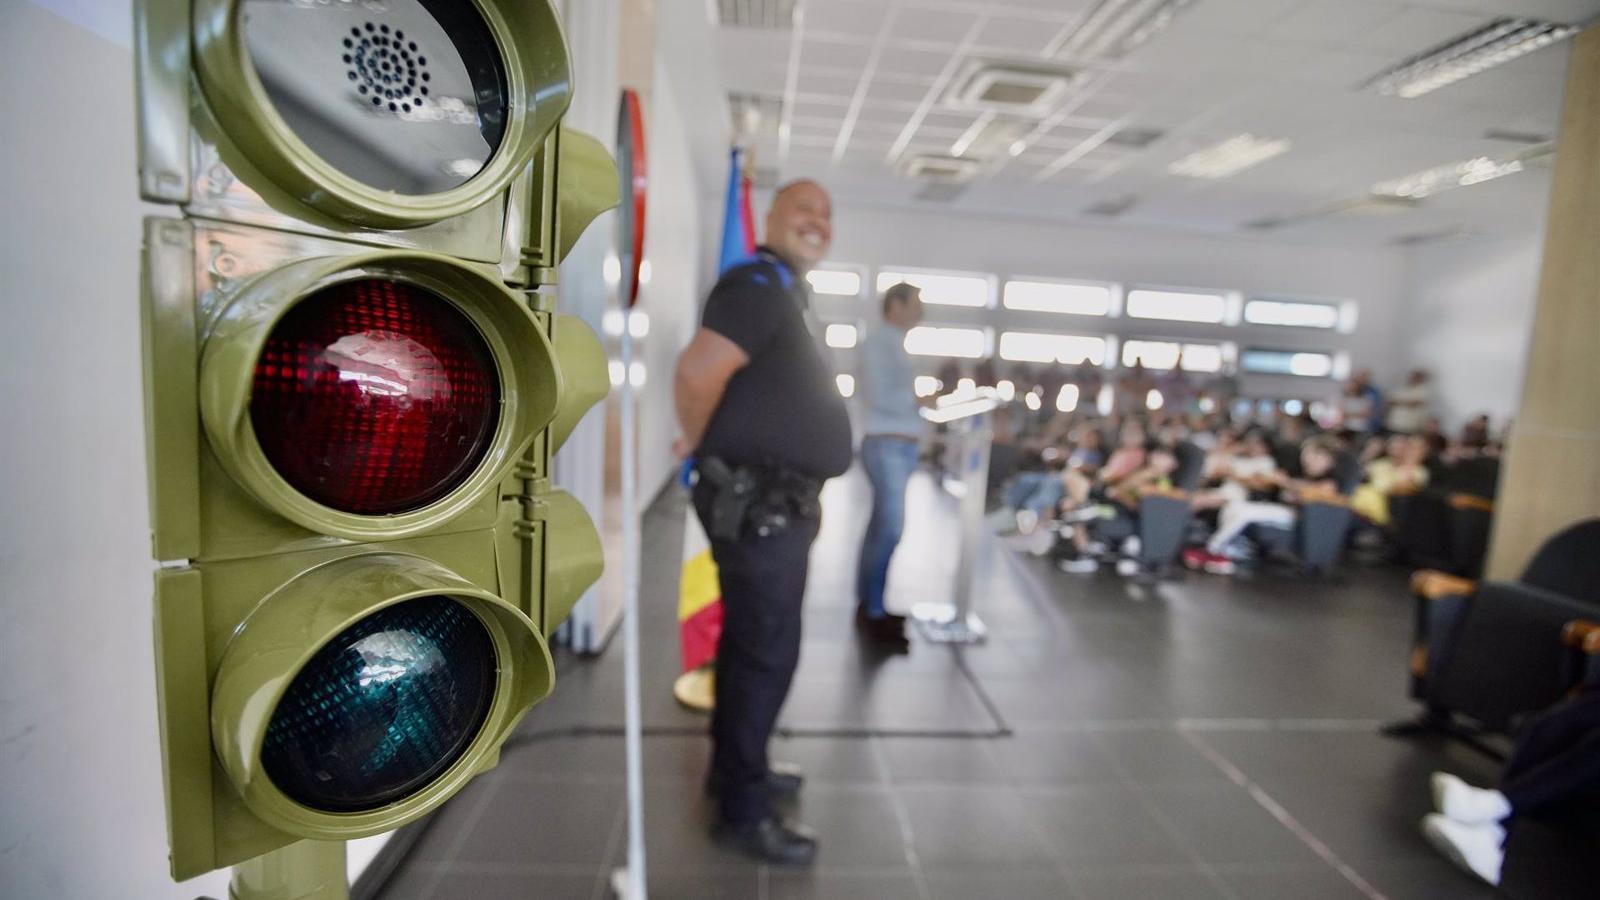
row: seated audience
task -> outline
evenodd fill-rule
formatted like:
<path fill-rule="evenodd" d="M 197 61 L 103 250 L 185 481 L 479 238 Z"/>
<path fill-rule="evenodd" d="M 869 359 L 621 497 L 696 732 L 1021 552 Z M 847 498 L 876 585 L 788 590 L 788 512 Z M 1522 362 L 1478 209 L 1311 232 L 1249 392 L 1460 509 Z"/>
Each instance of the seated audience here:
<path fill-rule="evenodd" d="M 1290 528 L 1295 524 L 1298 504 L 1307 500 L 1338 495 L 1340 491 L 1336 466 L 1341 450 L 1336 441 L 1326 435 L 1306 441 L 1301 452 L 1302 478 L 1292 478 L 1280 472 L 1263 480 L 1271 487 L 1269 500 L 1243 499 L 1230 500 L 1221 508 L 1217 528 L 1203 549 L 1193 548 L 1184 552 L 1185 565 L 1220 574 L 1232 573 L 1236 560 L 1229 552 L 1239 553 L 1232 545 L 1235 539 L 1243 537 L 1246 530 L 1255 525 Z"/>
<path fill-rule="evenodd" d="M 1412 494 L 1425 488 L 1431 475 L 1426 465 L 1427 445 L 1419 436 L 1397 434 L 1386 440 L 1384 454 L 1366 464 L 1363 482 L 1352 495 L 1351 507 L 1362 518 L 1383 528 L 1391 525 L 1390 500 L 1392 496 Z"/>

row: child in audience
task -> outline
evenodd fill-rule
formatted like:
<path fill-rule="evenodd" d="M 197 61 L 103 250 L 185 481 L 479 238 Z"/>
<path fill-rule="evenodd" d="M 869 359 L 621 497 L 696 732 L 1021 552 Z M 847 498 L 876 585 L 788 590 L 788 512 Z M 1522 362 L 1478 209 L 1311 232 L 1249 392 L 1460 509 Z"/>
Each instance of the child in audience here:
<path fill-rule="evenodd" d="M 1368 463 L 1365 470 L 1365 480 L 1352 495 L 1351 506 L 1356 513 L 1374 524 L 1385 528 L 1391 524 L 1389 497 L 1397 495 L 1414 493 L 1426 487 L 1430 475 L 1425 463 L 1427 452 L 1426 442 L 1419 435 L 1394 435 L 1388 439 L 1384 455 Z"/>
<path fill-rule="evenodd" d="M 1326 436 L 1319 436 L 1305 442 L 1301 450 L 1301 478 L 1290 478 L 1279 472 L 1265 478 L 1261 482 L 1276 485 L 1277 501 L 1233 499 L 1224 504 L 1219 515 L 1217 528 L 1203 549 L 1193 548 L 1184 552 L 1185 565 L 1217 574 L 1230 574 L 1237 568 L 1234 559 L 1226 553 L 1231 543 L 1253 525 L 1292 528 L 1297 520 L 1297 506 L 1304 501 L 1339 496 L 1339 484 L 1335 469 L 1341 451 L 1336 441 Z"/>
<path fill-rule="evenodd" d="M 1065 535 L 1069 543 L 1069 555 L 1057 563 L 1063 571 L 1081 574 L 1092 573 L 1098 569 L 1099 562 L 1092 546 L 1091 533 L 1099 522 L 1120 521 L 1125 527 L 1119 530 L 1125 532 L 1130 531 L 1142 496 L 1149 491 L 1170 490 L 1172 485 L 1171 477 L 1177 466 L 1177 458 L 1171 446 L 1152 442 L 1146 448 L 1146 463 L 1127 476 L 1106 487 L 1103 493 L 1104 502 L 1084 509 L 1093 514 L 1082 516 L 1070 525 Z"/>

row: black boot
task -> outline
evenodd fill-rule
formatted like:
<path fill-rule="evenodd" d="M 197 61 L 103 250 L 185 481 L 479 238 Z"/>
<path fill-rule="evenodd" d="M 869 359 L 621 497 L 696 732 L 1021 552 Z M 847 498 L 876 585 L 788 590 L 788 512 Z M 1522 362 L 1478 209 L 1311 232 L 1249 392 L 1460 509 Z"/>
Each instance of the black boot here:
<path fill-rule="evenodd" d="M 809 865 L 814 859 L 819 845 L 816 836 L 802 825 L 787 823 L 775 815 L 769 815 L 755 823 L 739 824 L 719 821 L 712 829 L 713 838 L 719 843 L 753 858 L 767 863 L 783 865 Z"/>

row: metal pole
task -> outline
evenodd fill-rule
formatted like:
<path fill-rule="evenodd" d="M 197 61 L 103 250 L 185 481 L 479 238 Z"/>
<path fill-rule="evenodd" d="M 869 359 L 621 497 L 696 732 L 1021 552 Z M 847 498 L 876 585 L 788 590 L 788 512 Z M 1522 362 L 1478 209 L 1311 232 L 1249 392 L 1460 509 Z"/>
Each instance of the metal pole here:
<path fill-rule="evenodd" d="M 230 900 L 348 900 L 345 843 L 303 840 L 236 865 L 233 869 L 229 890 Z"/>
<path fill-rule="evenodd" d="M 621 489 L 623 509 L 622 540 L 624 603 L 625 758 L 626 766 L 628 845 L 627 861 L 626 900 L 647 900 L 645 847 L 643 825 L 642 756 L 642 726 L 638 605 L 639 531 L 636 473 L 637 446 L 632 366 L 631 305 L 624 304 L 620 347 L 623 367 L 622 406 L 620 419 L 622 468 Z"/>

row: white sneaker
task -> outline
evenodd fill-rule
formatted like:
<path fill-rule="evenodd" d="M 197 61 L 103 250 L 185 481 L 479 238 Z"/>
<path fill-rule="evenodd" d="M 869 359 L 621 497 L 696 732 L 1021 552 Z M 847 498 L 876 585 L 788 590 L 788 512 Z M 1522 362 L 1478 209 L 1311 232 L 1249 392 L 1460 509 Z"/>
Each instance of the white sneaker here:
<path fill-rule="evenodd" d="M 1026 543 L 1026 548 L 1033 556 L 1045 556 L 1054 547 L 1057 536 L 1051 528 L 1038 528 L 1024 536 Z"/>
<path fill-rule="evenodd" d="M 1138 557 L 1142 551 L 1142 542 L 1139 536 L 1133 535 L 1124 540 L 1120 548 L 1123 555 L 1130 557 Z"/>
<path fill-rule="evenodd" d="M 1015 533 L 1018 523 L 1018 516 L 1009 509 L 1002 508 L 988 514 L 985 518 L 989 528 L 997 534 L 1004 535 Z"/>
<path fill-rule="evenodd" d="M 1457 822 L 1468 825 L 1490 823 L 1496 823 L 1508 817 L 1512 812 L 1510 804 L 1506 797 L 1498 790 L 1478 788 L 1468 784 L 1456 776 L 1443 772 L 1434 772 L 1429 781 L 1435 808 L 1439 813 Z"/>
<path fill-rule="evenodd" d="M 1099 567 L 1099 561 L 1086 555 L 1071 559 L 1063 559 L 1058 562 L 1058 568 L 1064 572 L 1074 574 L 1091 574 L 1097 572 Z"/>
<path fill-rule="evenodd" d="M 1139 574 L 1141 570 L 1140 564 L 1137 560 L 1129 558 L 1125 558 L 1117 560 L 1116 569 L 1118 575 L 1125 577 L 1131 577 Z"/>
<path fill-rule="evenodd" d="M 1024 508 L 1016 510 L 1014 524 L 1016 531 L 1026 534 L 1031 534 L 1038 525 L 1039 517 L 1036 511 Z"/>
<path fill-rule="evenodd" d="M 1458 866 L 1492 885 L 1499 885 L 1504 857 L 1503 843 L 1506 834 L 1503 828 L 1495 824 L 1470 825 L 1457 822 L 1439 813 L 1426 815 L 1422 821 L 1423 834 L 1432 845 Z"/>

